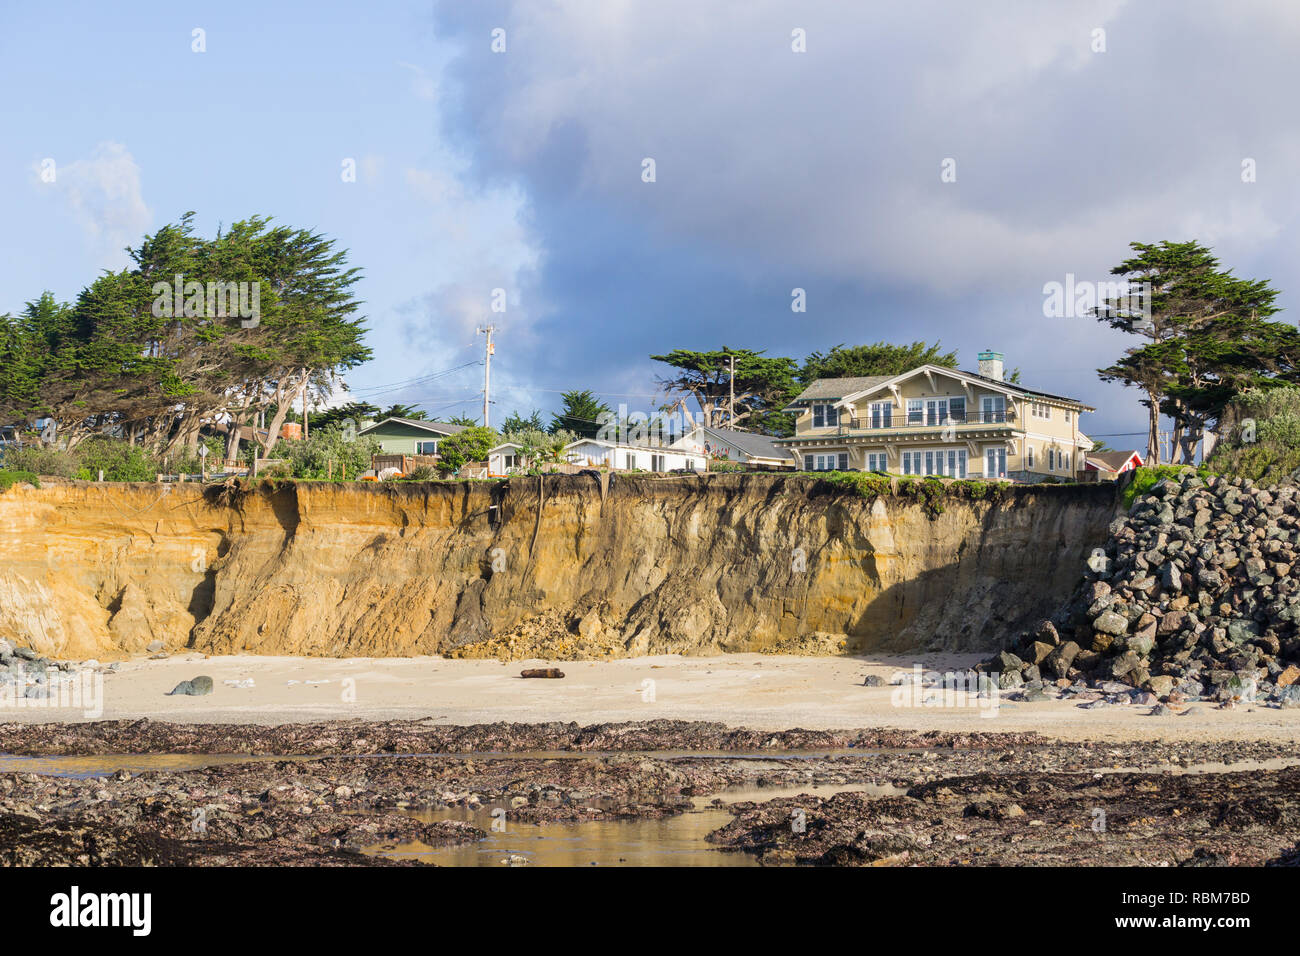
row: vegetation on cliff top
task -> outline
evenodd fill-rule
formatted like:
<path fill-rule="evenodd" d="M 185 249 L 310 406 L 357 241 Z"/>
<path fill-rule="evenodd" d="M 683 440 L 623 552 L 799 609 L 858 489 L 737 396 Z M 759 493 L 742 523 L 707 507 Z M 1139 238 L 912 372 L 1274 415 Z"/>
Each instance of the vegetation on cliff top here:
<path fill-rule="evenodd" d="M 834 472 L 803 473 L 869 500 L 894 494 L 919 501 L 932 518 L 944 512 L 944 500 L 998 500 L 1005 496 L 1011 486 L 1002 482 L 991 482 L 975 479 L 958 479 L 946 481 L 931 477 L 921 478 L 903 477 L 895 481 L 884 474 L 865 472 Z"/>
<path fill-rule="evenodd" d="M 1289 386 L 1269 389 L 1249 389 L 1238 395 L 1225 412 L 1224 439 L 1209 458 L 1209 467 L 1216 473 L 1272 483 L 1281 480 L 1300 468 L 1300 387 Z"/>
<path fill-rule="evenodd" d="M 5 492 L 15 484 L 26 483 L 38 488 L 41 486 L 38 476 L 30 472 L 8 469 L 0 469 L 0 493 Z"/>

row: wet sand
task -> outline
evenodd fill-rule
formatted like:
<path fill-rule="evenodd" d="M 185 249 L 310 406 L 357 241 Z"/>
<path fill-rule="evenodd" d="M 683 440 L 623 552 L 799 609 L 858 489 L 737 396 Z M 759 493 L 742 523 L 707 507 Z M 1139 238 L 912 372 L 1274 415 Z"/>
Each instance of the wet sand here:
<path fill-rule="evenodd" d="M 762 730 L 857 728 L 865 727 L 957 733 L 1037 732 L 1060 740 L 1293 740 L 1300 736 L 1300 708 L 1281 710 L 1254 703 L 1223 711 L 1211 703 L 1194 704 L 1187 715 L 1148 717 L 1149 707 L 1131 705 L 1086 711 L 1070 700 L 1023 703 L 1001 700 L 998 707 L 916 706 L 917 697 L 896 687 L 863 687 L 866 674 L 888 680 L 915 665 L 941 672 L 969 667 L 980 658 L 973 655 L 852 658 L 801 657 L 742 654 L 713 657 L 662 656 L 594 662 L 444 660 L 440 658 L 337 659 L 179 654 L 164 660 L 132 659 L 104 678 L 102 716 L 66 708 L 5 706 L 0 722 L 69 722 L 150 719 L 182 723 L 277 724 L 343 720 L 422 719 L 442 724 L 567 721 L 586 723 L 663 719 L 709 721 Z M 203 674 L 214 678 L 213 694 L 199 697 L 165 696 L 178 682 Z M 567 676 L 558 680 L 519 678 L 521 669 L 557 665 Z M 235 687 L 224 682 L 251 680 L 253 687 Z"/>

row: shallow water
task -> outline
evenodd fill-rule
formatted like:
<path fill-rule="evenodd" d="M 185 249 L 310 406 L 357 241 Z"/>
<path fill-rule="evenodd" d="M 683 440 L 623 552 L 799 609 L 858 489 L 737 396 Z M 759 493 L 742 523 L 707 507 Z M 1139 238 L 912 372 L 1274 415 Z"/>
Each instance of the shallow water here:
<path fill-rule="evenodd" d="M 26 773 L 82 779 L 110 775 L 120 770 L 125 770 L 133 774 L 151 771 L 188 771 L 229 764 L 314 759 L 307 757 L 231 754 L 173 754 L 72 756 L 64 755 L 40 757 L 0 754 L 0 773 Z"/>
<path fill-rule="evenodd" d="M 494 819 L 492 805 L 476 810 L 461 808 L 407 812 L 423 822 L 454 820 L 471 822 L 487 833 L 487 839 L 462 846 L 432 847 L 419 843 L 383 844 L 366 848 L 364 852 L 395 858 L 411 858 L 443 866 L 757 866 L 750 854 L 720 851 L 706 841 L 707 835 L 731 822 L 732 814 L 714 803 L 760 802 L 803 794 L 825 798 L 843 791 L 859 791 L 881 796 L 903 792 L 889 785 L 843 784 L 778 787 L 741 786 L 694 799 L 686 813 L 657 819 L 596 820 L 539 824 Z M 0 754 L 0 773 L 28 773 L 81 779 L 110 775 L 122 769 L 134 774 L 149 772 L 182 772 L 232 764 L 331 759 L 329 755 L 175 754 L 60 756 L 38 757 Z M 720 759 L 773 762 L 839 756 L 866 756 L 884 751 L 849 749 L 806 751 L 556 751 L 345 755 L 378 758 L 435 756 L 478 761 L 495 760 L 596 759 L 607 758 Z"/>
<path fill-rule="evenodd" d="M 411 811 L 410 816 L 427 823 L 452 820 L 472 823 L 489 834 L 486 839 L 465 845 L 432 848 L 422 843 L 382 844 L 366 848 L 364 852 L 394 858 L 415 859 L 434 865 L 472 867 L 515 865 L 552 866 L 758 866 L 756 859 L 748 853 L 719 850 L 705 840 L 708 834 L 733 820 L 729 810 L 711 805 L 717 799 L 726 804 L 751 801 L 759 802 L 805 794 L 824 798 L 840 792 L 855 791 L 884 796 L 903 792 L 889 785 L 845 784 L 807 787 L 738 787 L 693 800 L 691 809 L 671 818 L 641 820 L 593 820 L 588 822 L 535 824 L 493 819 L 493 808 Z"/>

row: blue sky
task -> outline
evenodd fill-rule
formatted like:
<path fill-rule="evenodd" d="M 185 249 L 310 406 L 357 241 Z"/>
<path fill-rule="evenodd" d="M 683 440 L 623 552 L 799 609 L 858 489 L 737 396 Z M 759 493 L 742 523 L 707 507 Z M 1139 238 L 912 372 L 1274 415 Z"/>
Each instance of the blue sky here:
<path fill-rule="evenodd" d="M 1123 448 L 1144 425 L 1135 394 L 1095 376 L 1131 342 L 1090 320 L 1042 316 L 1044 282 L 1104 278 L 1133 240 L 1200 239 L 1240 274 L 1272 279 L 1293 322 L 1300 288 L 1296 178 L 1300 137 L 1291 98 L 1299 80 L 1300 6 L 1280 0 L 1197 4 L 1087 0 L 1064 7 L 1028 2 L 630 2 L 320 2 L 5 5 L 0 14 L 0 75 L 4 80 L 0 211 L 12 237 L 0 262 L 0 311 L 13 311 L 46 288 L 69 300 L 102 269 L 123 266 L 121 248 L 192 208 L 204 233 L 254 212 L 335 236 L 361 268 L 374 360 L 347 378 L 361 397 L 421 404 L 435 416 L 478 413 L 479 366 L 382 393 L 378 387 L 460 366 L 480 357 L 479 323 L 497 325 L 494 420 L 515 409 L 556 409 L 560 389 L 589 388 L 634 410 L 656 406 L 653 352 L 729 345 L 799 358 L 842 342 L 940 340 L 972 368 L 977 349 L 1000 348 L 1029 384 L 1099 406 L 1084 428 Z M 794 287 L 807 290 L 808 312 L 790 312 Z M 495 288 L 507 290 L 507 312 L 488 311 Z M 957 181 L 941 182 L 943 159 L 956 159 Z M 791 51 L 792 30 L 805 30 L 807 53 Z M 656 160 L 656 182 L 641 181 L 643 158 Z M 344 159 L 357 162 L 357 182 L 341 181 Z M 506 52 L 490 50 L 494 28 L 505 30 Z M 1256 162 L 1256 182 L 1241 181 L 1245 158 Z M 192 52 L 194 28 L 203 29 L 206 52 Z M 44 159 L 55 160 L 55 182 L 40 177 Z"/>

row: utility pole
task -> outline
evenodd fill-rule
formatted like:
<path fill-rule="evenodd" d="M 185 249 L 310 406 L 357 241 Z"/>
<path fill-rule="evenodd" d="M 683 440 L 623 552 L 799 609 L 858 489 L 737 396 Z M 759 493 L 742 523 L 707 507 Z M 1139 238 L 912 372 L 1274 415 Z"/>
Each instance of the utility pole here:
<path fill-rule="evenodd" d="M 477 328 L 476 334 L 486 334 L 485 361 L 485 373 L 483 395 L 483 424 L 485 428 L 489 427 L 490 377 L 490 366 L 491 358 L 494 353 L 494 346 L 492 342 L 492 336 L 495 330 L 494 324 L 489 326 Z"/>
<path fill-rule="evenodd" d="M 729 356 L 730 361 L 729 400 L 729 406 L 730 418 L 729 423 L 730 427 L 734 429 L 735 422 L 734 401 L 735 356 L 733 354 Z"/>

